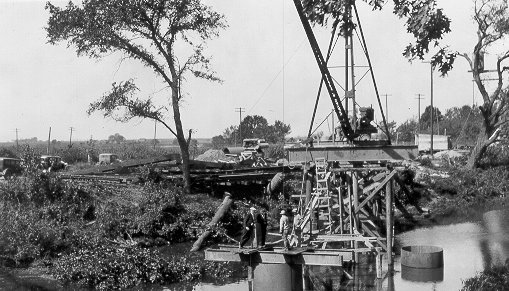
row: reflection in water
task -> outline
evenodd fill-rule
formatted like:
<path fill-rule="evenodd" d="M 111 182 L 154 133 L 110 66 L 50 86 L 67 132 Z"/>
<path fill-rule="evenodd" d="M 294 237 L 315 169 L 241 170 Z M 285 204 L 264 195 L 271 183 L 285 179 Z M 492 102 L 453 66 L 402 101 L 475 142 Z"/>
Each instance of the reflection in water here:
<path fill-rule="evenodd" d="M 415 268 L 409 267 L 402 265 L 401 268 L 401 276 L 403 280 L 418 282 L 438 282 L 443 281 L 444 277 L 444 268 L 433 268 L 429 269 L 423 268 Z"/>
<path fill-rule="evenodd" d="M 502 265 L 509 257 L 509 210 L 497 210 L 487 212 L 483 215 L 483 219 L 482 223 L 487 232 L 486 236 L 479 242 L 481 251 L 483 256 L 483 262 L 484 268 L 494 265 Z"/>

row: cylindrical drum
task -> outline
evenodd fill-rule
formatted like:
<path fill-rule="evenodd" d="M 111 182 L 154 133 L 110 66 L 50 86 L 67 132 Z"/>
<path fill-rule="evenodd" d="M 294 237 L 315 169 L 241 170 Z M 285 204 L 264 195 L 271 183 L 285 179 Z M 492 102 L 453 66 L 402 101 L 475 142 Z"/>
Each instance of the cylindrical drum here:
<path fill-rule="evenodd" d="M 258 264 L 254 269 L 254 291 L 276 290 L 283 291 L 302 290 L 302 265 L 278 264 Z"/>
<path fill-rule="evenodd" d="M 423 245 L 419 246 L 406 246 L 402 247 L 401 252 L 401 265 L 414 268 L 438 268 L 443 267 L 443 249 L 439 247 L 433 246 L 428 246 Z"/>

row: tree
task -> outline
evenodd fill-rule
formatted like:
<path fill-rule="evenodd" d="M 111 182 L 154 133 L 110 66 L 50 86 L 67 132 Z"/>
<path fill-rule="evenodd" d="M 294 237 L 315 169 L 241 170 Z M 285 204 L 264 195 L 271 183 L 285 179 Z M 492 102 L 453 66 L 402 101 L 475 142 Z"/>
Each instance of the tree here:
<path fill-rule="evenodd" d="M 396 131 L 399 135 L 398 136 L 399 142 L 401 142 L 410 143 L 415 141 L 415 133 L 417 133 L 418 126 L 418 122 L 414 119 L 409 119 L 397 127 Z"/>
<path fill-rule="evenodd" d="M 447 110 L 444 116 L 444 119 L 441 124 L 441 128 L 446 129 L 447 133 L 451 138 L 454 146 L 463 145 L 474 145 L 476 138 L 480 131 L 482 126 L 482 118 L 479 110 L 477 110 L 467 105 L 460 107 L 454 107 Z"/>
<path fill-rule="evenodd" d="M 459 54 L 466 59 L 470 66 L 474 81 L 483 99 L 483 103 L 479 108 L 482 118 L 482 127 L 477 137 L 474 148 L 467 162 L 467 168 L 476 168 L 480 166 L 480 161 L 486 152 L 488 147 L 498 139 L 502 128 L 507 122 L 509 84 L 504 83 L 503 74 L 509 67 L 501 65 L 505 60 L 509 58 L 509 49 L 504 45 L 506 39 L 509 34 L 509 13 L 507 1 L 499 0 L 474 0 L 474 13 L 473 17 L 474 21 L 477 25 L 477 41 L 471 54 L 463 53 Z M 484 68 L 484 55 L 497 43 L 503 46 L 502 50 L 496 57 L 495 75 L 496 84 L 490 92 L 481 75 L 488 73 Z"/>
<path fill-rule="evenodd" d="M 420 121 L 420 129 L 425 132 L 431 133 L 431 106 L 427 106 L 421 116 Z M 437 128 L 438 122 L 440 122 L 443 120 L 443 116 L 441 112 L 437 107 L 433 107 L 433 114 L 434 130 L 438 129 Z"/>
<path fill-rule="evenodd" d="M 219 136 L 213 136 L 211 142 L 213 150 L 214 149 L 223 149 L 227 144 L 226 140 L 225 139 L 222 135 L 217 135 Z"/>
<path fill-rule="evenodd" d="M 439 41 L 446 33 L 450 32 L 450 20 L 443 13 L 442 9 L 437 9 L 436 0 L 393 0 L 394 6 L 393 12 L 397 17 L 407 19 L 405 24 L 408 33 L 413 35 L 415 42 L 408 45 L 404 50 L 403 55 L 410 60 L 421 59 L 429 52 L 431 46 L 437 49 L 431 60 L 432 65 L 439 68 L 440 72 L 444 75 L 452 69 L 456 54 L 449 51 L 448 47 L 441 47 Z M 339 0 L 335 1 L 323 0 L 302 0 L 303 9 L 310 21 L 316 24 L 322 25 L 326 25 L 331 22 L 333 26 L 339 26 L 339 30 L 343 35 L 347 35 L 351 34 L 355 25 L 350 18 L 352 14 L 352 6 L 356 13 L 355 0 Z M 371 0 L 366 2 L 375 10 L 382 10 L 385 6 L 387 0 Z"/>
<path fill-rule="evenodd" d="M 224 16 L 213 11 L 199 0 L 112 0 L 108 1 L 92 0 L 83 0 L 81 7 L 71 2 L 63 9 L 47 2 L 46 8 L 50 15 L 46 29 L 50 45 L 65 41 L 70 46 L 75 46 L 78 56 L 86 55 L 92 58 L 101 58 L 115 52 L 123 53 L 126 58 L 139 61 L 161 78 L 171 91 L 169 101 L 171 110 L 164 106 L 157 106 L 155 102 L 147 96 L 140 99 L 135 96 L 139 91 L 133 80 L 129 80 L 112 84 L 111 90 L 103 95 L 101 99 L 91 104 L 88 110 L 89 115 L 95 111 L 102 111 L 104 116 L 122 122 L 126 122 L 134 118 L 148 118 L 160 122 L 175 136 L 178 141 L 182 157 L 182 167 L 185 191 L 190 192 L 189 152 L 192 130 L 189 129 L 187 139 L 184 134 L 179 105 L 182 100 L 182 82 L 189 73 L 199 78 L 214 81 L 220 81 L 210 67 L 210 59 L 203 54 L 204 44 L 207 40 L 218 36 L 219 30 L 226 27 Z M 165 121 L 168 114 L 173 115 L 173 127 Z M 176 46 L 182 54 L 177 55 Z"/>
<path fill-rule="evenodd" d="M 115 133 L 114 135 L 110 135 L 107 142 L 110 143 L 114 143 L 119 144 L 125 142 L 125 137 L 119 134 L 120 133 Z"/>
<path fill-rule="evenodd" d="M 243 139 L 250 138 L 260 138 L 265 140 L 270 143 L 277 143 L 284 142 L 285 138 L 291 131 L 291 127 L 278 120 L 277 119 L 273 125 L 269 125 L 267 121 L 263 116 L 255 115 L 251 116 L 246 116 L 240 123 L 242 135 L 239 141 L 239 131 L 237 126 L 231 126 L 223 131 L 223 139 L 226 143 L 233 144 L 236 140 L 240 143 Z"/>

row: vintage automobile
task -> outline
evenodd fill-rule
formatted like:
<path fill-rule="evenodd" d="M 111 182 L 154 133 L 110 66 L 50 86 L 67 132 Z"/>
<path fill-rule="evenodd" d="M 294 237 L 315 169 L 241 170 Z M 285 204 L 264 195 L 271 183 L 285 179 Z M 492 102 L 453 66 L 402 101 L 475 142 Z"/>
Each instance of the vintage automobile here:
<path fill-rule="evenodd" d="M 0 157 L 0 177 L 3 177 L 4 179 L 8 179 L 12 177 L 13 175 L 17 175 L 21 173 L 22 171 L 21 163 L 21 159 L 4 157 Z"/>
<path fill-rule="evenodd" d="M 49 172 L 59 171 L 65 169 L 68 165 L 68 164 L 64 162 L 60 156 L 45 155 L 41 155 L 41 168 L 44 170 L 51 171 Z"/>
<path fill-rule="evenodd" d="M 103 154 L 99 154 L 99 164 L 111 164 L 120 163 L 121 161 L 118 157 L 117 155 L 109 153 L 101 153 Z"/>

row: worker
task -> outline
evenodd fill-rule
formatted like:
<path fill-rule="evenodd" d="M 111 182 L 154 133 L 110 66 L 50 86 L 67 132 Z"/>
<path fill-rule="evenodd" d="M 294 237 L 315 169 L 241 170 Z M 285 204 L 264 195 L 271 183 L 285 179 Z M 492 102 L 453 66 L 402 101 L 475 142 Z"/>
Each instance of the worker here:
<path fill-rule="evenodd" d="M 297 207 L 292 210 L 292 212 L 294 216 L 293 220 L 292 233 L 293 233 L 292 238 L 292 242 L 294 238 L 296 241 L 296 247 L 301 247 L 302 234 L 302 230 L 301 225 L 302 217 L 298 211 Z"/>
<path fill-rule="evenodd" d="M 250 206 L 250 211 L 244 218 L 243 225 L 244 227 L 239 245 L 239 248 L 243 248 L 244 245 L 248 242 L 251 237 L 252 233 L 253 235 L 253 230 L 255 226 L 255 222 L 256 208 L 252 206 L 251 208 Z"/>
<path fill-rule="evenodd" d="M 256 234 L 258 248 L 259 247 L 265 247 L 265 243 L 267 228 L 268 220 L 267 215 L 267 211 L 263 208 L 256 216 L 256 228 L 257 236 Z"/>
<path fill-rule="evenodd" d="M 290 249 L 289 243 L 288 240 L 288 236 L 290 228 L 289 223 L 289 219 L 287 215 L 285 210 L 281 210 L 280 215 L 281 213 L 280 224 L 280 233 L 282 236 L 282 237 L 284 248 L 283 250 L 286 251 Z"/>

